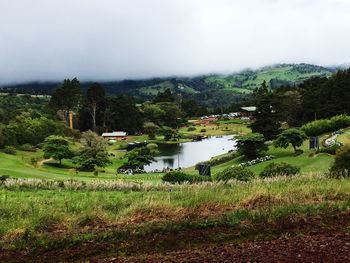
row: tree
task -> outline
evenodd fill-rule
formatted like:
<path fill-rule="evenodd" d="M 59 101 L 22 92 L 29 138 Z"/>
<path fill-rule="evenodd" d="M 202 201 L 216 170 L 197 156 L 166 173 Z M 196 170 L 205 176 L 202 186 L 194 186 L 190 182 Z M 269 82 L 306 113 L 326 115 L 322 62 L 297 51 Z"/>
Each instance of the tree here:
<path fill-rule="evenodd" d="M 49 103 L 50 107 L 56 110 L 61 110 L 63 114 L 63 119 L 65 122 L 67 126 L 68 124 L 69 117 L 69 112 L 77 108 L 82 97 L 82 94 L 79 79 L 75 78 L 71 80 L 69 79 L 65 79 L 62 85 L 56 89 L 54 91 L 52 95 Z"/>
<path fill-rule="evenodd" d="M 154 162 L 154 156 L 155 152 L 153 151 L 152 151 L 151 147 L 139 147 L 141 148 L 136 148 L 126 153 L 127 162 L 126 165 L 127 166 L 135 168 L 143 168 L 145 164 L 146 165 L 151 164 L 153 160 Z"/>
<path fill-rule="evenodd" d="M 107 149 L 107 145 L 106 141 L 95 133 L 91 131 L 86 132 L 82 133 L 81 144 L 83 145 L 79 151 L 78 155 L 74 158 L 74 162 L 78 164 L 82 170 L 92 171 L 97 167 L 104 167 L 111 163 Z"/>
<path fill-rule="evenodd" d="M 127 132 L 130 134 L 134 134 L 134 133 L 142 130 L 143 122 L 141 113 L 136 105 L 135 100 L 131 97 L 124 95 L 119 96 L 107 97 L 107 107 L 104 116 L 105 130 L 122 130 Z"/>
<path fill-rule="evenodd" d="M 166 126 L 163 126 L 161 132 L 163 136 L 164 134 L 164 140 L 168 141 L 171 140 L 178 140 L 179 136 L 179 135 L 177 131 L 177 130 L 171 128 Z"/>
<path fill-rule="evenodd" d="M 274 142 L 274 146 L 277 147 L 283 148 L 287 148 L 289 144 L 291 144 L 295 152 L 297 152 L 297 147 L 299 147 L 304 143 L 302 142 L 308 138 L 304 131 L 301 130 L 296 128 L 292 128 L 284 131 L 280 134 Z"/>
<path fill-rule="evenodd" d="M 279 132 L 281 125 L 282 116 L 281 115 L 281 100 L 279 96 L 275 93 L 269 92 L 265 80 L 260 88 L 254 89 L 253 96 L 253 102 L 256 106 L 256 110 L 254 114 L 254 121 L 250 126 L 253 132 L 260 133 L 264 135 L 265 139 L 270 140 L 275 138 Z"/>
<path fill-rule="evenodd" d="M 87 91 L 86 98 L 89 111 L 90 114 L 92 119 L 92 129 L 95 133 L 96 131 L 96 116 L 98 108 L 100 108 L 103 104 L 105 100 L 105 93 L 104 89 L 101 85 L 97 83 L 93 83 L 88 89 Z"/>
<path fill-rule="evenodd" d="M 247 157 L 252 159 L 257 157 L 261 155 L 261 153 L 267 150 L 267 147 L 265 143 L 265 139 L 263 135 L 258 133 L 251 133 L 246 135 L 242 136 L 237 140 L 237 144 L 238 152 L 243 155 Z"/>
<path fill-rule="evenodd" d="M 174 96 L 169 88 L 165 89 L 163 92 L 161 91 L 160 90 L 156 96 L 153 101 L 154 103 L 163 102 L 174 102 L 175 99 Z"/>
<path fill-rule="evenodd" d="M 3 133 L 2 127 L 0 124 L 0 148 L 3 148 L 4 146 L 5 141 L 5 137 Z"/>
<path fill-rule="evenodd" d="M 144 132 L 147 134 L 150 140 L 155 139 L 155 134 L 156 136 L 157 131 L 159 131 L 160 127 L 152 122 L 146 122 L 143 127 Z"/>
<path fill-rule="evenodd" d="M 42 150 L 43 148 L 44 154 L 44 158 L 52 158 L 56 160 L 58 160 L 60 165 L 62 164 L 62 159 L 67 159 L 72 158 L 73 154 L 69 146 L 69 142 L 67 138 L 60 136 L 51 135 L 44 140 Z"/>

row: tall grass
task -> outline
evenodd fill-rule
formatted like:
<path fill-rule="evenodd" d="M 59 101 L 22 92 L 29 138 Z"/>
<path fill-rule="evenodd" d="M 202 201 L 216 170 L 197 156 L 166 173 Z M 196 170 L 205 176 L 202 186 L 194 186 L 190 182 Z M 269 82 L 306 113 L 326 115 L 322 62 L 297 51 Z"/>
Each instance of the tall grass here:
<path fill-rule="evenodd" d="M 227 224 L 238 224 L 242 218 L 261 216 L 268 218 L 282 214 L 295 213 L 296 209 L 303 212 L 312 208 L 316 212 L 323 207 L 330 205 L 345 209 L 350 202 L 350 180 L 344 179 L 339 180 L 327 178 L 319 174 L 306 174 L 293 177 L 279 177 L 271 179 L 257 179 L 247 183 L 232 181 L 226 183 L 210 182 L 195 184 L 172 185 L 168 184 L 141 184 L 137 183 L 101 181 L 83 183 L 71 181 L 61 182 L 37 180 L 9 179 L 4 182 L 0 188 L 0 246 L 8 246 L 12 244 L 25 246 L 33 238 L 44 233 L 54 233 L 54 237 L 66 233 L 85 233 L 93 235 L 91 229 L 117 226 L 121 228 L 150 223 L 167 223 L 180 224 L 184 222 L 219 222 L 225 218 Z"/>

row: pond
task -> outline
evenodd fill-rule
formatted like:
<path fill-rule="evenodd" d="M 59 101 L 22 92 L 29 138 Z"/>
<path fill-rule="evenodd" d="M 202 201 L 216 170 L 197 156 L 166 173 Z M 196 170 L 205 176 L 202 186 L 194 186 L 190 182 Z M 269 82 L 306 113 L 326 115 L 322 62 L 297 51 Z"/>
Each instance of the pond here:
<path fill-rule="evenodd" d="M 200 162 L 206 161 L 216 156 L 226 153 L 230 150 L 235 149 L 236 142 L 233 135 L 228 135 L 230 136 L 213 137 L 199 141 L 190 142 L 175 144 L 158 144 L 158 149 L 160 153 L 155 157 L 155 161 L 148 165 L 143 168 L 148 172 L 156 170 L 163 170 L 163 168 L 170 168 L 174 169 L 179 167 L 184 168 L 192 166 Z"/>

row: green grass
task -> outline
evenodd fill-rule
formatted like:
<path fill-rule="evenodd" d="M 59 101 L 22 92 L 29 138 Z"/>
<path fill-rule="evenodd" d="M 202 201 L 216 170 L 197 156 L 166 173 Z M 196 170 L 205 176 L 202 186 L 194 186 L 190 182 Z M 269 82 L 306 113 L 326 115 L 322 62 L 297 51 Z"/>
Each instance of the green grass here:
<path fill-rule="evenodd" d="M 301 168 L 301 172 L 320 172 L 324 173 L 327 172 L 334 159 L 332 155 L 322 153 L 317 155 L 313 150 L 308 150 L 308 141 L 305 141 L 301 148 L 305 152 L 299 156 L 295 156 L 293 150 L 291 146 L 285 149 L 280 148 L 276 148 L 271 145 L 270 144 L 269 149 L 266 154 L 274 157 L 275 159 L 268 161 L 251 166 L 247 167 L 258 175 L 269 163 L 274 162 L 285 162 L 296 166 Z M 227 168 L 247 161 L 240 156 L 228 162 L 215 166 L 211 168 L 212 173 L 215 174 Z M 186 168 L 186 171 L 192 174 L 198 173 L 194 167 Z"/>
<path fill-rule="evenodd" d="M 196 129 L 192 131 L 188 131 L 188 127 L 184 127 L 180 128 L 179 132 L 186 135 L 197 135 L 199 134 L 209 136 L 223 135 L 240 134 L 245 134 L 251 132 L 250 128 L 247 127 L 247 124 L 239 122 L 239 121 L 232 120 L 230 121 L 220 121 L 216 123 L 198 125 L 192 126 Z M 201 132 L 204 128 L 206 132 Z"/>
<path fill-rule="evenodd" d="M 350 144 L 350 129 L 345 129 L 344 132 L 337 137 L 337 141 L 338 141 L 344 144 Z"/>
<path fill-rule="evenodd" d="M 266 67 L 255 71 L 245 71 L 227 76 L 217 75 L 211 75 L 206 78 L 206 82 L 212 85 L 216 85 L 219 89 L 220 88 L 238 93 L 249 93 L 257 87 L 261 85 L 264 80 L 269 84 L 270 80 L 275 79 L 275 80 L 284 81 L 291 84 L 300 82 L 309 78 L 317 76 L 328 76 L 332 73 L 329 70 L 307 66 L 309 67 L 308 71 L 302 72 L 297 69 L 304 66 L 298 65 L 285 64 L 283 65 L 278 65 L 270 67 Z"/>
<path fill-rule="evenodd" d="M 260 220 L 266 220 L 270 222 L 284 216 L 294 215 L 308 216 L 311 212 L 315 214 L 326 211 L 331 206 L 344 211 L 350 204 L 350 180 L 343 180 L 329 179 L 321 175 L 313 176 L 299 176 L 288 178 L 283 177 L 272 180 L 256 180 L 249 183 L 208 183 L 196 185 L 184 185 L 168 187 L 141 188 L 137 191 L 127 190 L 122 191 L 96 190 L 69 190 L 65 189 L 45 190 L 36 186 L 24 188 L 14 186 L 6 188 L 0 187 L 0 245 L 4 247 L 20 248 L 27 247 L 32 241 L 36 240 L 36 246 L 42 246 L 46 244 L 43 240 L 50 237 L 51 233 L 57 233 L 51 237 L 57 239 L 60 235 L 73 238 L 75 234 L 83 235 L 89 240 L 100 234 L 104 227 L 107 232 L 119 227 L 124 230 L 136 227 L 138 235 L 150 231 L 165 231 L 164 226 L 180 226 L 196 228 L 223 224 L 229 226 L 238 226 L 249 221 L 253 224 Z M 103 226 L 102 230 L 94 231 L 95 227 Z M 149 228 L 150 223 L 154 228 Z"/>

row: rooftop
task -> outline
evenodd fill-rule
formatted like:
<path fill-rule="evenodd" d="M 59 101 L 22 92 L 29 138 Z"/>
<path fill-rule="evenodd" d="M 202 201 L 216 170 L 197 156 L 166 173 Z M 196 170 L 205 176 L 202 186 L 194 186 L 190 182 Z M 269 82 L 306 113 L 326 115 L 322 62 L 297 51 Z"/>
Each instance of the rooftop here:
<path fill-rule="evenodd" d="M 116 131 L 112 132 L 107 132 L 102 134 L 102 137 L 123 137 L 127 135 L 127 133 L 122 131 Z"/>

